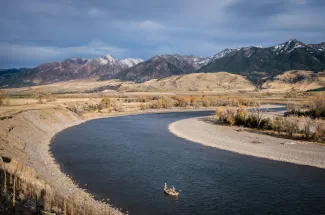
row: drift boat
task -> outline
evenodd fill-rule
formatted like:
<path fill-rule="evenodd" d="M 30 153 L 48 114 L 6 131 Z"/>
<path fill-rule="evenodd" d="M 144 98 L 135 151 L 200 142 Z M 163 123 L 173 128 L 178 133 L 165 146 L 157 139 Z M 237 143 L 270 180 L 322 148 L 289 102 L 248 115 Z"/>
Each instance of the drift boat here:
<path fill-rule="evenodd" d="M 179 194 L 180 193 L 176 191 L 174 187 L 174 186 L 170 188 L 168 188 L 166 182 L 164 188 L 164 193 L 171 196 L 178 196 Z"/>

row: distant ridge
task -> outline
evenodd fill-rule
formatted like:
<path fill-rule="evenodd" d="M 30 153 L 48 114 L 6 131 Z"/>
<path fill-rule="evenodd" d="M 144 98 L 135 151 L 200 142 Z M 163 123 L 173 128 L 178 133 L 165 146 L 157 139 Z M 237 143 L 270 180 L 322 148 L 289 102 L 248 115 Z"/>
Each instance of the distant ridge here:
<path fill-rule="evenodd" d="M 0 87 L 19 87 L 53 83 L 62 81 L 88 78 L 93 77 L 100 78 L 101 80 L 116 79 L 132 81 L 141 83 L 153 79 L 165 78 L 174 75 L 179 75 L 204 72 L 204 73 L 227 72 L 244 76 L 254 83 L 261 86 L 266 81 L 274 77 L 287 71 L 296 70 L 303 70 L 315 72 L 321 71 L 325 71 L 325 42 L 317 44 L 305 44 L 295 39 L 292 39 L 288 41 L 271 47 L 264 48 L 260 46 L 254 46 L 231 49 L 226 49 L 218 53 L 211 57 L 202 57 L 190 55 L 186 55 L 170 54 L 155 56 L 146 61 L 139 59 L 131 58 L 120 60 L 109 55 L 93 59 L 73 58 L 64 60 L 63 62 L 56 62 L 44 64 L 32 69 L 18 69 L 0 70 Z"/>
<path fill-rule="evenodd" d="M 246 47 L 234 49 L 226 49 L 221 52 L 216 54 L 209 63 L 202 67 L 198 72 L 214 72 L 225 71 L 236 74 L 240 74 L 246 76 L 252 81 L 256 82 L 262 78 L 276 75 L 291 70 L 300 70 L 321 71 L 325 70 L 325 43 L 315 44 L 305 44 L 295 39 L 290 40 L 281 44 L 266 48 L 256 47 Z"/>

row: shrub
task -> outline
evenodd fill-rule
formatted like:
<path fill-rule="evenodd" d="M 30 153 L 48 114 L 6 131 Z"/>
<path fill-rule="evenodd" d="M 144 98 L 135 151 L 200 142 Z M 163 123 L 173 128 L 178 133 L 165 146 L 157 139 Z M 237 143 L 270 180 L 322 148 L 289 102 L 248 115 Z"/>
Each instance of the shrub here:
<path fill-rule="evenodd" d="M 251 126 L 251 127 L 256 128 L 260 128 L 260 126 L 261 122 L 264 117 L 264 112 L 257 106 L 254 107 L 250 109 L 251 114 L 249 116 L 249 122 Z"/>
<path fill-rule="evenodd" d="M 211 102 L 208 98 L 204 97 L 202 99 L 202 105 L 205 107 L 210 107 L 211 106 Z"/>
<path fill-rule="evenodd" d="M 325 139 L 325 121 L 323 120 L 316 120 L 315 125 L 315 136 L 318 141 L 324 141 Z"/>
<path fill-rule="evenodd" d="M 255 128 L 259 128 L 259 125 L 260 123 L 257 116 L 252 114 L 249 114 L 246 120 L 245 125 L 246 127 Z"/>
<path fill-rule="evenodd" d="M 262 119 L 260 124 L 260 128 L 267 130 L 273 130 L 274 124 L 273 126 L 273 121 L 269 118 L 266 118 Z"/>
<path fill-rule="evenodd" d="M 41 92 L 40 91 L 36 91 L 33 97 L 39 102 L 36 103 L 41 104 L 45 103 L 44 102 L 45 95 Z"/>
<path fill-rule="evenodd" d="M 311 100 L 311 115 L 315 118 L 325 118 L 325 99 L 324 95 L 320 95 L 315 97 Z"/>
<path fill-rule="evenodd" d="M 288 116 L 290 117 L 285 117 L 283 122 L 284 130 L 290 138 L 291 137 L 292 137 L 294 133 L 298 132 L 299 128 L 298 126 L 299 120 L 299 118 L 295 116 Z"/>
<path fill-rule="evenodd" d="M 104 96 L 101 101 L 102 108 L 107 108 L 111 106 L 111 102 L 110 98 L 109 98 L 106 96 Z"/>
<path fill-rule="evenodd" d="M 122 103 L 118 102 L 116 102 L 112 105 L 112 109 L 115 111 L 122 112 L 124 112 L 124 108 Z"/>
<path fill-rule="evenodd" d="M 287 110 L 290 114 L 297 115 L 299 114 L 300 111 L 301 113 L 302 107 L 298 104 L 291 103 L 287 104 Z"/>
<path fill-rule="evenodd" d="M 223 122 L 230 124 L 231 126 L 235 124 L 235 119 L 236 111 L 229 108 L 228 107 L 224 113 L 224 114 L 223 118 L 222 116 Z"/>
<path fill-rule="evenodd" d="M 47 102 L 57 101 L 56 100 L 55 96 L 51 93 L 49 93 L 45 95 L 45 99 L 47 100 Z"/>
<path fill-rule="evenodd" d="M 235 119 L 234 115 L 230 114 L 228 116 L 227 114 L 226 121 L 230 126 L 233 126 L 235 123 Z"/>
<path fill-rule="evenodd" d="M 194 108 L 195 107 L 199 106 L 198 99 L 197 97 L 193 96 L 189 99 L 191 100 L 191 104 Z"/>
<path fill-rule="evenodd" d="M 5 93 L 2 91 L 0 91 L 0 106 L 1 106 L 5 105 L 5 101 L 7 97 Z"/>
<path fill-rule="evenodd" d="M 279 134 L 284 131 L 284 122 L 283 117 L 281 117 L 277 116 L 273 121 L 273 130 L 279 133 Z"/>
<path fill-rule="evenodd" d="M 313 125 L 313 120 L 309 117 L 305 117 L 301 118 L 302 120 L 302 132 L 305 138 L 305 139 L 309 140 L 308 139 L 312 138 L 313 134 L 313 131 L 312 133 L 311 129 Z"/>
<path fill-rule="evenodd" d="M 163 108 L 163 100 L 161 98 L 157 100 L 157 107 L 158 109 Z"/>
<path fill-rule="evenodd" d="M 217 107 L 215 111 L 215 117 L 219 119 L 220 119 L 220 118 L 223 114 L 224 113 L 224 109 L 220 107 Z"/>
<path fill-rule="evenodd" d="M 237 112 L 235 118 L 235 123 L 238 125 L 244 125 L 246 121 L 248 115 L 248 111 L 242 106 L 238 106 L 240 107 L 237 110 Z"/>
<path fill-rule="evenodd" d="M 321 94 L 310 99 L 309 104 L 304 106 L 298 105 L 289 104 L 287 107 L 288 109 L 288 113 L 291 114 L 301 116 L 309 116 L 312 118 L 325 118 L 325 94 Z M 308 109 L 309 110 L 304 110 L 304 109 Z"/>
<path fill-rule="evenodd" d="M 147 107 L 146 103 L 141 103 L 140 106 L 141 111 L 142 110 L 146 110 L 147 108 Z"/>
<path fill-rule="evenodd" d="M 284 97 L 285 98 L 297 98 L 297 93 L 295 92 L 287 92 Z"/>

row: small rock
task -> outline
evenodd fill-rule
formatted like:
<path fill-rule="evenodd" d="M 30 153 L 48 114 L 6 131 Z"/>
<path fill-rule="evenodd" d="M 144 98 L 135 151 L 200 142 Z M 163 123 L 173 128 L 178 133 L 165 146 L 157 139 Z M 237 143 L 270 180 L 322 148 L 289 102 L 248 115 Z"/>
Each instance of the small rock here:
<path fill-rule="evenodd" d="M 2 157 L 2 161 L 5 163 L 10 163 L 12 159 L 11 157 L 1 156 Z"/>
<path fill-rule="evenodd" d="M 294 145 L 298 143 L 292 142 L 285 142 L 286 145 Z"/>

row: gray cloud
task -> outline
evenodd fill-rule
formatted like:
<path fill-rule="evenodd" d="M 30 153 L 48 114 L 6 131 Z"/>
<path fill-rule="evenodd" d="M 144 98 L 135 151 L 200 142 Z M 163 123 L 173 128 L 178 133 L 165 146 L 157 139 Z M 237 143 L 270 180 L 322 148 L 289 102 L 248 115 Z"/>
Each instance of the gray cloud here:
<path fill-rule="evenodd" d="M 92 57 L 96 55 L 111 54 L 123 57 L 141 57 L 146 59 L 155 54 L 172 53 L 195 54 L 209 56 L 225 48 L 252 45 L 270 46 L 287 40 L 294 37 L 309 43 L 317 43 L 324 39 L 325 31 L 324 16 L 325 6 L 324 0 L 286 0 L 229 0 L 225 1 L 207 0 L 167 0 L 163 1 L 141 0 L 137 1 L 129 0 L 110 1 L 98 0 L 72 0 L 68 1 L 62 0 L 51 1 L 37 0 L 5 0 L 0 7 L 0 67 L 34 65 L 48 61 L 57 61 L 69 57 Z M 101 41 L 98 45 L 94 45 L 94 41 Z"/>

